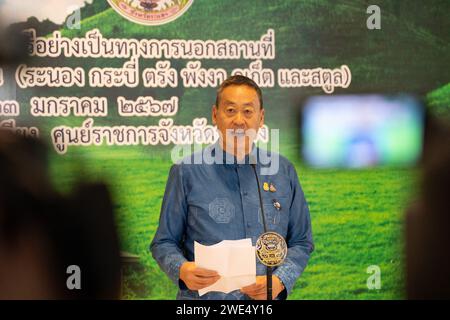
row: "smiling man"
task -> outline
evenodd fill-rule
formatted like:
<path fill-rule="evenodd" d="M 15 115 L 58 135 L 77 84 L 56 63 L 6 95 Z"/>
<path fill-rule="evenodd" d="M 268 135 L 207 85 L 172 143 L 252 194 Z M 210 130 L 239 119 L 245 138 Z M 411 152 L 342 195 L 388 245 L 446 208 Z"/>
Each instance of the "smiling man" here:
<path fill-rule="evenodd" d="M 216 102 L 212 109 L 212 119 L 221 134 L 218 141 L 204 150 L 203 154 L 210 154 L 217 160 L 214 164 L 209 163 L 193 164 L 192 158 L 198 158 L 196 153 L 171 167 L 163 201 L 158 229 L 150 247 L 153 256 L 163 270 L 179 288 L 177 299 L 266 299 L 266 267 L 257 260 L 257 276 L 254 284 L 229 293 L 210 292 L 199 297 L 198 290 L 210 286 L 221 277 L 216 271 L 203 269 L 196 266 L 194 256 L 194 241 L 207 245 L 212 245 L 224 240 L 235 240 L 251 238 L 254 246 L 257 239 L 264 231 L 257 186 L 253 169 L 249 164 L 254 163 L 258 173 L 269 164 L 261 162 L 260 151 L 254 144 L 257 132 L 264 124 L 264 110 L 261 90 L 253 80 L 240 75 L 235 75 L 224 81 L 218 88 Z M 286 239 L 288 250 L 287 257 L 283 264 L 274 270 L 273 283 L 273 298 L 285 299 L 306 266 L 313 248 L 311 225 L 309 210 L 294 167 L 288 160 L 276 154 L 279 161 L 278 171 L 270 175 L 259 174 L 267 229 L 278 233 Z M 269 154 L 269 160 L 274 154 Z"/>
<path fill-rule="evenodd" d="M 233 155 L 240 160 L 250 153 L 253 141 L 256 137 L 257 132 L 264 123 L 264 110 L 262 104 L 262 97 L 261 92 L 257 86 L 243 85 L 235 84 L 239 80 L 245 84 L 248 80 L 241 76 L 236 76 L 224 82 L 218 92 L 216 99 L 216 103 L 212 109 L 212 116 L 213 122 L 217 127 L 220 132 L 221 139 L 219 141 L 221 148 Z"/>

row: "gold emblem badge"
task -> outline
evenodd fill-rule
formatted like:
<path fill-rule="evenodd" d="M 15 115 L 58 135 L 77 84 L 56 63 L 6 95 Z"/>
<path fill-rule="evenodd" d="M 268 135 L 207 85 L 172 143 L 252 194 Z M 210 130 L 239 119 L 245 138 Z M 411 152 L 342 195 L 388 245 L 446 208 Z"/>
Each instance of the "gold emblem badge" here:
<path fill-rule="evenodd" d="M 257 239 L 256 246 L 256 254 L 261 263 L 267 266 L 272 267 L 282 264 L 285 259 L 287 255 L 287 245 L 283 237 L 279 234 L 275 232 L 265 232 Z"/>
<path fill-rule="evenodd" d="M 269 192 L 269 184 L 266 182 L 264 182 L 263 186 L 263 190 L 267 192 L 268 190 Z"/>

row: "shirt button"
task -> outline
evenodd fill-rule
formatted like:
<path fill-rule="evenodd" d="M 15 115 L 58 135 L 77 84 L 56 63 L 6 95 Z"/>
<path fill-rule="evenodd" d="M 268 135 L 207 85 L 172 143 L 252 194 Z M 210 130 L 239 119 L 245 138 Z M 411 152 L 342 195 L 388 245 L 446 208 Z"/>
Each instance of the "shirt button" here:
<path fill-rule="evenodd" d="M 243 195 L 246 196 L 249 194 L 247 192 L 243 192 Z"/>

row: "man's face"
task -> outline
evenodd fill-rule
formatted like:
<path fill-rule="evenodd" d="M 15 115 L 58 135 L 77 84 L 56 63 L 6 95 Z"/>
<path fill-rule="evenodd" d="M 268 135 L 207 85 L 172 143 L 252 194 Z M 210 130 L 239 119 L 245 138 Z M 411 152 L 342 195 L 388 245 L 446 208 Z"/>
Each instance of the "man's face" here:
<path fill-rule="evenodd" d="M 245 150 L 249 151 L 249 147 L 253 142 L 259 129 L 264 123 L 264 109 L 261 109 L 259 99 L 256 90 L 249 86 L 245 85 L 232 85 L 225 88 L 222 92 L 219 98 L 219 106 L 213 106 L 212 111 L 212 115 L 213 123 L 217 125 L 218 129 L 221 133 L 223 141 L 223 146 L 227 152 L 236 153 L 236 149 L 240 149 L 245 146 Z"/>

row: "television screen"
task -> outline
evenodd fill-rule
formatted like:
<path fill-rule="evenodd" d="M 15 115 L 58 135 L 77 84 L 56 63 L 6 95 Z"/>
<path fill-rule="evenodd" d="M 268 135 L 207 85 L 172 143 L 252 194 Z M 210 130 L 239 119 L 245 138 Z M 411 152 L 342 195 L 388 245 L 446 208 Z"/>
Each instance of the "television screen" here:
<path fill-rule="evenodd" d="M 303 108 L 302 123 L 303 156 L 309 165 L 320 167 L 341 167 L 356 168 L 380 165 L 411 165 L 415 163 L 420 155 L 422 147 L 424 114 L 422 104 L 412 96 L 404 95 L 391 96 L 379 95 L 336 95 L 334 96 L 317 96 L 309 98 Z"/>

